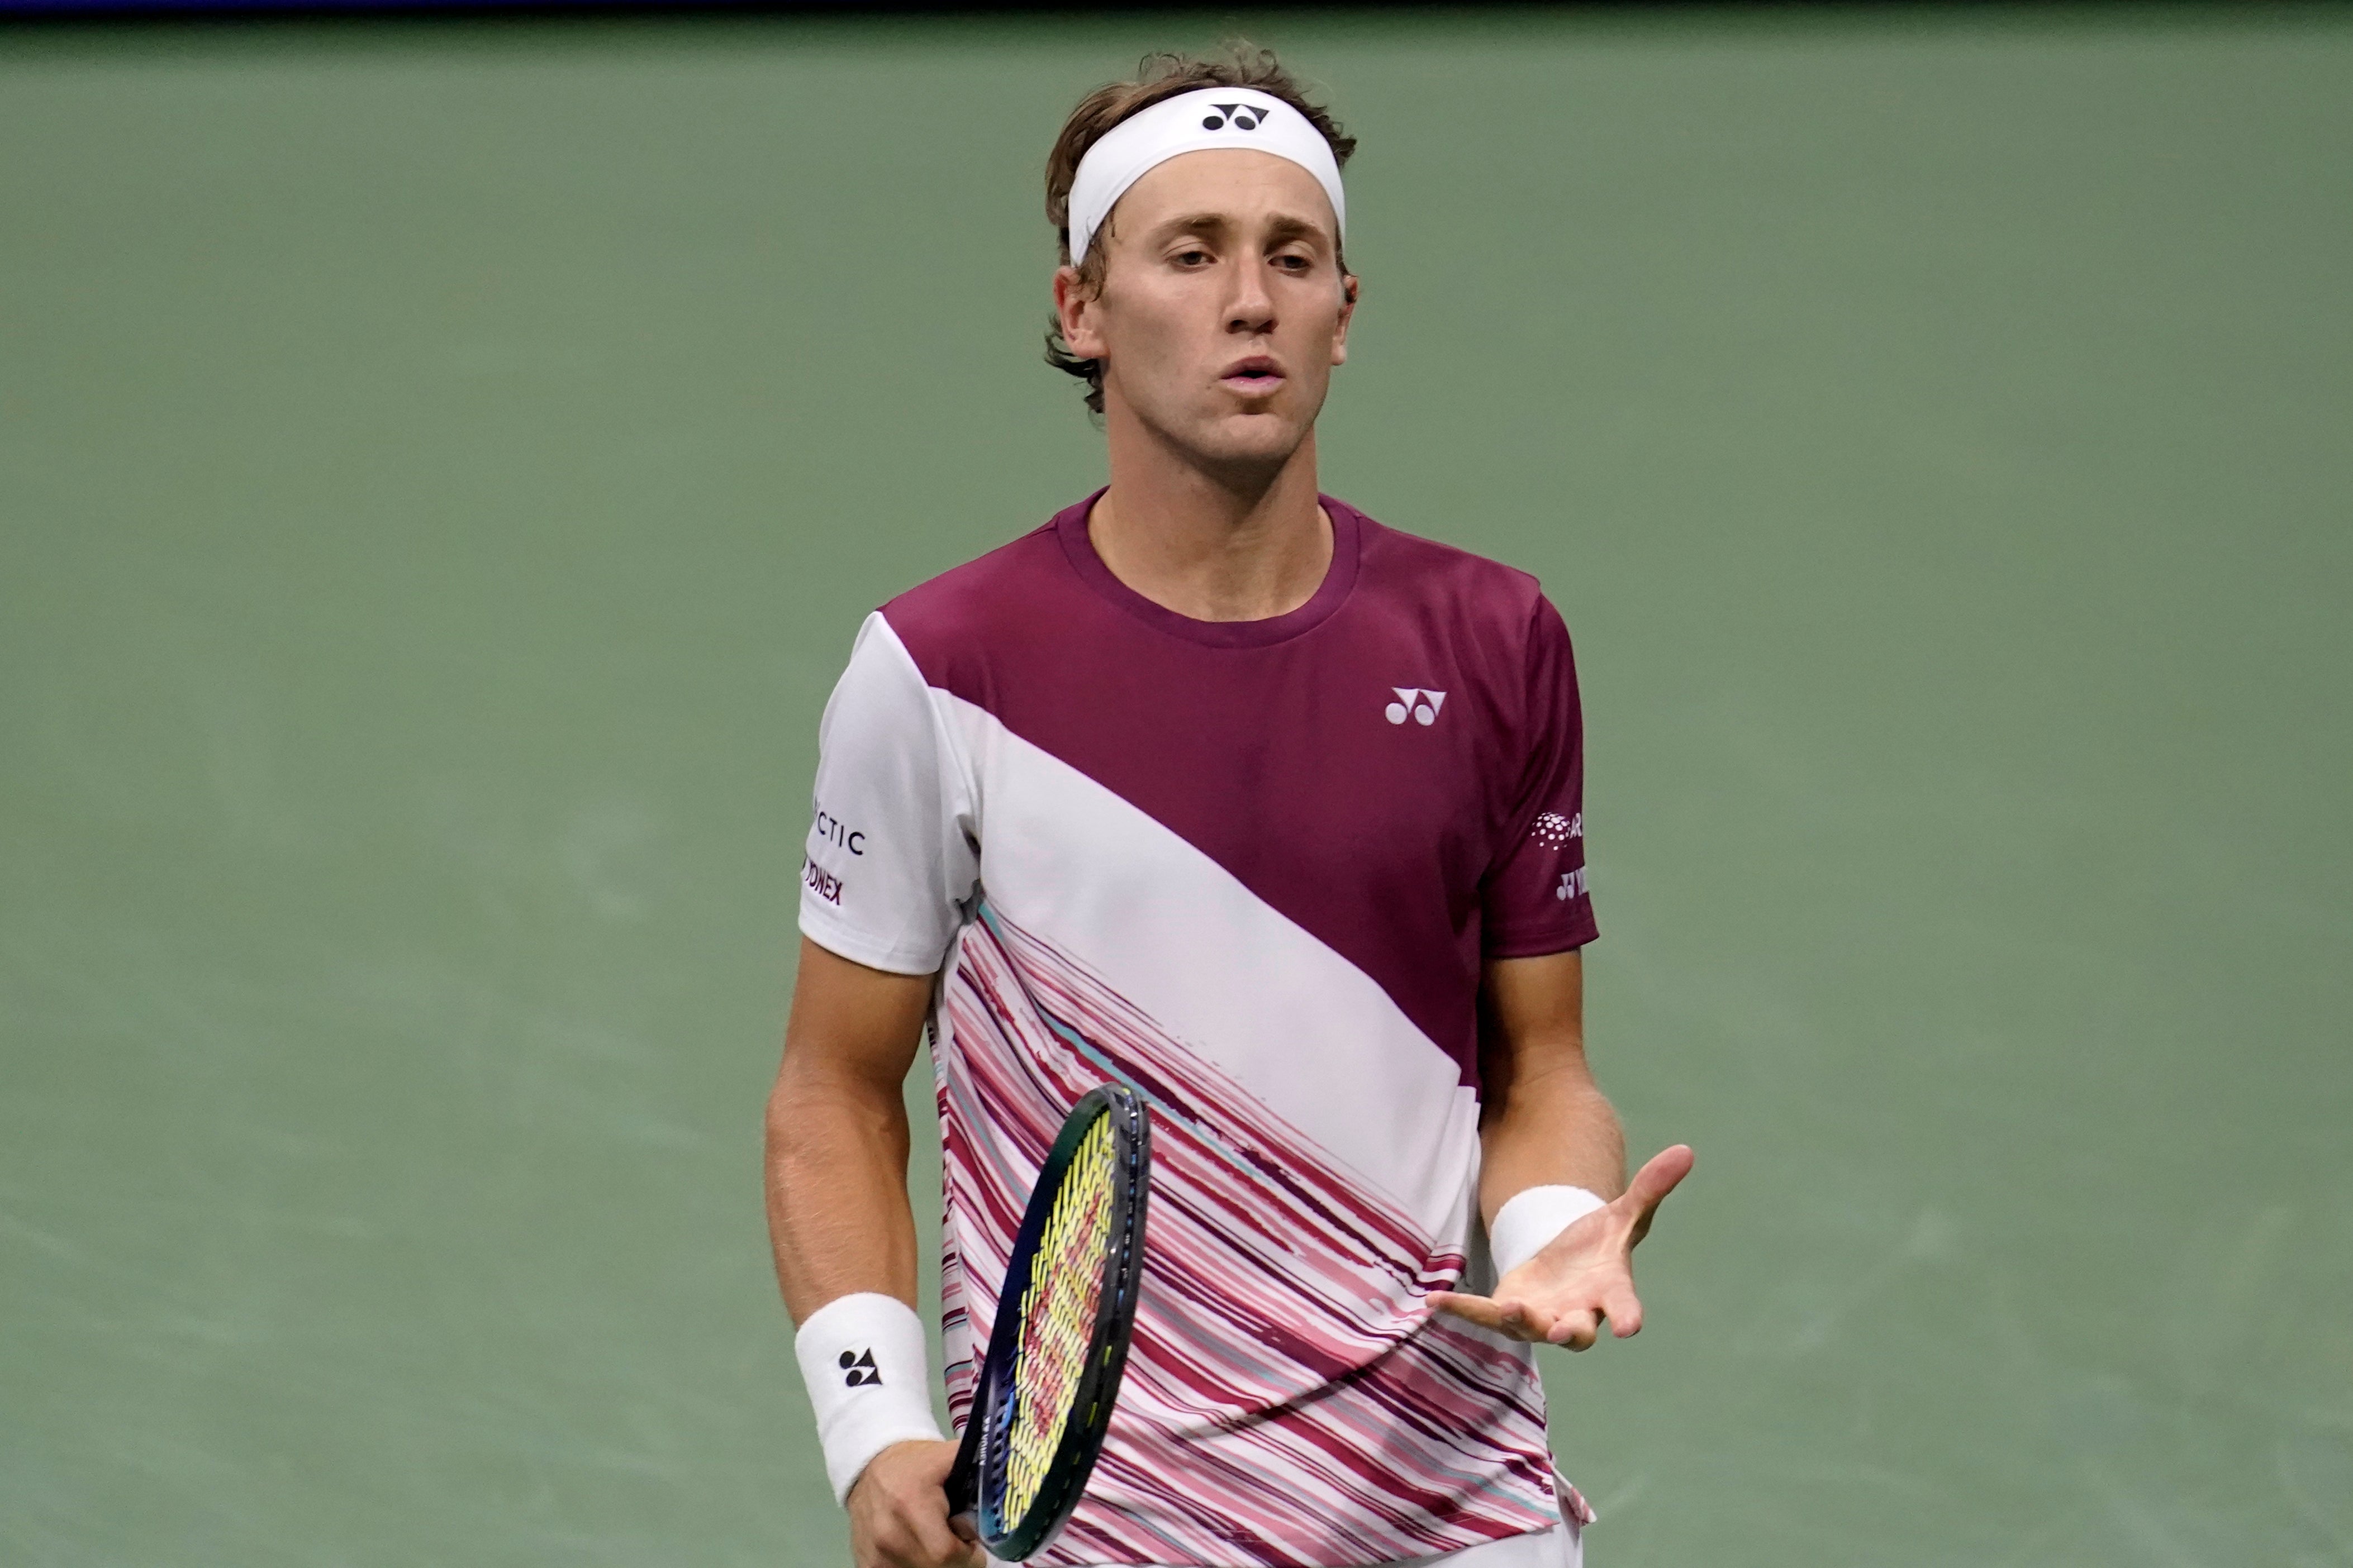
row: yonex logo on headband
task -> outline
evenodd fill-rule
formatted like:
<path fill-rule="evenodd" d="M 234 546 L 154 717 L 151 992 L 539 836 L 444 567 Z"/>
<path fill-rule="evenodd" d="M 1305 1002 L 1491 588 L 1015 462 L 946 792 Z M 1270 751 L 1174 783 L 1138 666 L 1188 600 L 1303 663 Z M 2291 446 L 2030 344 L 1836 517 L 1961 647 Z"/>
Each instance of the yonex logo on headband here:
<path fill-rule="evenodd" d="M 1223 129 L 1229 121 L 1237 130 L 1255 131 L 1270 111 L 1265 106 L 1243 103 L 1214 104 L 1215 112 L 1203 118 L 1201 121 L 1202 129 L 1211 131 Z"/>

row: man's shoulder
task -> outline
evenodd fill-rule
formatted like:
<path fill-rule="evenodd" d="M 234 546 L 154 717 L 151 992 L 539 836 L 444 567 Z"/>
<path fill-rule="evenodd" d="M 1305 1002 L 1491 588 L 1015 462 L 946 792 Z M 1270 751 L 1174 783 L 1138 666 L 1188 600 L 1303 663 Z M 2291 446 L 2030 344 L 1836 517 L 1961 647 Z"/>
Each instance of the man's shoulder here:
<path fill-rule="evenodd" d="M 1360 547 L 1364 584 L 1380 597 L 1440 616 L 1462 627 L 1481 629 L 1514 641 L 1525 635 L 1543 598 L 1542 584 L 1534 574 L 1462 548 L 1384 524 L 1358 512 L 1365 535 Z"/>
<path fill-rule="evenodd" d="M 934 684 L 939 684 L 942 669 L 961 656 L 985 650 L 1035 622 L 1071 574 L 1052 521 L 898 595 L 880 607 L 881 616 Z"/>

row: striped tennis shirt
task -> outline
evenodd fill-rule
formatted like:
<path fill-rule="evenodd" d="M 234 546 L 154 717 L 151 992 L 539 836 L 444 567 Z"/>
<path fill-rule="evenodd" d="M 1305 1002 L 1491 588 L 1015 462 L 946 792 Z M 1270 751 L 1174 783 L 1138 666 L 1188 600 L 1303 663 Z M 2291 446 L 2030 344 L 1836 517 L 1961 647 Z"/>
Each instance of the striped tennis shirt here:
<path fill-rule="evenodd" d="M 1531 1349 L 1428 1310 L 1430 1291 L 1489 1282 L 1476 1201 L 1480 1151 L 1476 997 L 1483 961 L 1577 949 L 1596 934 L 1585 882 L 1579 701 L 1567 630 L 1530 575 L 1388 528 L 1327 496 L 1332 564 L 1309 602 L 1271 620 L 1211 624 L 1173 614 L 1119 582 L 1088 539 L 1089 497 L 1015 542 L 894 599 L 867 619 L 825 714 L 800 910 L 804 934 L 843 958 L 889 972 L 942 974 L 930 1029 L 944 1159 L 944 1333 L 951 1412 L 961 1423 L 1024 1202 L 1064 1113 L 1092 1085 L 1117 1079 L 1147 1096 L 1156 1121 L 1146 1264 L 1124 1384 L 1086 1494 L 1041 1564 L 1281 1565 L 1381 1563 L 1553 1529 L 1561 1518 Z"/>

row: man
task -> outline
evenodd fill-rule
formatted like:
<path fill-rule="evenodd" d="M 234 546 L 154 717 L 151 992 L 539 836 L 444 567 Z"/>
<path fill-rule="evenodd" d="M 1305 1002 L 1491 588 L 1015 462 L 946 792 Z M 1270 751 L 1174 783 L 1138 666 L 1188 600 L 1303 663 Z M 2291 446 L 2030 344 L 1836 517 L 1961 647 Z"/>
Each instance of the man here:
<path fill-rule="evenodd" d="M 779 1279 L 860 1568 L 976 1565 L 982 1553 L 951 1527 L 942 1486 L 954 1453 L 930 1415 L 900 1085 L 929 1024 L 945 1158 L 944 1325 L 950 1407 L 962 1418 L 1028 1186 L 1065 1110 L 1106 1078 L 1136 1086 L 1155 1107 L 1154 1185 L 1144 1288 L 1121 1399 L 1085 1496 L 1043 1561 L 1060 1564 L 1367 1564 L 1440 1558 L 1453 1568 L 1556 1568 L 1577 1562 L 1585 1505 L 1551 1466 L 1532 1342 L 1584 1346 L 1640 1327 L 1629 1257 L 1691 1154 L 1669 1149 L 1626 1185 L 1620 1128 L 1583 1058 L 1579 948 L 1596 933 L 1584 877 L 1580 714 L 1567 630 L 1529 576 L 1382 526 L 1318 490 L 1314 428 L 1358 296 L 1343 258 L 1346 138 L 1269 57 L 1159 61 L 1079 105 L 1049 160 L 1049 214 L 1064 236 L 1049 358 L 1084 379 L 1107 432 L 1111 483 L 1029 535 L 895 599 L 866 622 L 826 714 L 802 898 L 801 964 L 769 1120 L 769 1204 Z"/>

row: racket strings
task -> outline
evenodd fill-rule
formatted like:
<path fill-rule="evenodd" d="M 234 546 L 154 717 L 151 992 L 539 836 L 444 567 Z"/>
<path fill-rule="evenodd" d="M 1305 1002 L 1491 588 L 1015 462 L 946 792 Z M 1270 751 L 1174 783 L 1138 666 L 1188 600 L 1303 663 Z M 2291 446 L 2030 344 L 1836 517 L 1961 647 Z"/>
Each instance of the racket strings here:
<path fill-rule="evenodd" d="M 1099 1117 L 1084 1135 L 1056 1194 L 1020 1306 L 1019 1327 L 1011 1382 L 1015 1398 L 1007 1433 L 1001 1512 L 1007 1520 L 1021 1520 L 1037 1500 L 1071 1417 L 1094 1334 L 1113 1230 L 1117 1163 L 1113 1118 Z"/>

